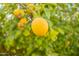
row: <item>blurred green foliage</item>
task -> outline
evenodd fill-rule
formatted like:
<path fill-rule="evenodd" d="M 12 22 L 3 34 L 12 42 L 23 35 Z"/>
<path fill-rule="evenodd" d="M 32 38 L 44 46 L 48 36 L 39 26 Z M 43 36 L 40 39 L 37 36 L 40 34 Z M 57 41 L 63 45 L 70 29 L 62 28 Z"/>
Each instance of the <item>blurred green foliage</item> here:
<path fill-rule="evenodd" d="M 36 9 L 35 10 L 33 15 L 32 13 L 32 18 L 30 19 L 33 19 L 35 17 L 40 16 L 44 18 L 48 21 L 49 26 L 49 30 L 47 34 L 45 36 L 41 37 L 39 37 L 34 34 L 33 33 L 31 29 L 31 22 L 29 22 L 29 23 L 25 25 L 25 29 L 22 31 L 17 28 L 18 18 L 17 18 L 13 15 L 13 11 L 18 8 L 18 4 L 0 4 L 0 55 L 11 55 L 28 56 L 40 56 L 38 55 L 45 56 L 65 56 L 63 55 L 68 56 L 72 55 L 71 56 L 79 55 L 79 50 L 78 52 L 79 48 L 79 4 L 64 4 L 60 3 L 62 4 L 34 4 Z M 22 4 L 21 9 L 24 9 Z M 29 14 L 25 15 L 29 17 Z M 5 53 L 6 54 L 1 54 L 1 53 Z"/>

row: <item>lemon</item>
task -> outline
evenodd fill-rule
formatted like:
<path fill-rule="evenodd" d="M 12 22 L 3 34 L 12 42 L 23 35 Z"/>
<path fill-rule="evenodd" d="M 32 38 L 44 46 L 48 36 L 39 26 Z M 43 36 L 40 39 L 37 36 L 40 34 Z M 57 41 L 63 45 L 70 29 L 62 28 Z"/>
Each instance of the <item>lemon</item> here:
<path fill-rule="evenodd" d="M 26 24 L 28 22 L 26 18 L 21 18 L 19 22 L 23 24 Z"/>
<path fill-rule="evenodd" d="M 15 9 L 13 13 L 17 18 L 21 18 L 24 14 L 24 11 L 20 9 L 16 9 L 16 11 Z"/>
<path fill-rule="evenodd" d="M 48 31 L 48 23 L 44 18 L 40 17 L 36 18 L 33 20 L 31 25 L 33 33 L 37 35 L 38 36 L 44 36 Z"/>
<path fill-rule="evenodd" d="M 20 30 L 24 30 L 24 25 L 28 22 L 26 18 L 22 18 L 21 20 L 20 18 L 19 24 L 18 22 L 17 26 Z"/>

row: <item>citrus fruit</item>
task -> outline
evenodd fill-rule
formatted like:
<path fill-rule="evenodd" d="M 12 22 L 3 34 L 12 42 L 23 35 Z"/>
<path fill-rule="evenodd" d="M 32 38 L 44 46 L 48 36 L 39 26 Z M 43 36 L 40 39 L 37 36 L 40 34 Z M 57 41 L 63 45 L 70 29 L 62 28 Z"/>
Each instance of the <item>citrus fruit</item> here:
<path fill-rule="evenodd" d="M 47 21 L 43 18 L 41 17 L 37 17 L 39 18 L 35 18 L 32 22 L 32 25 L 31 23 L 33 33 L 37 35 L 38 36 L 43 36 L 47 33 L 48 29 L 48 25 Z"/>
<path fill-rule="evenodd" d="M 16 17 L 20 18 L 24 15 L 24 11 L 20 9 L 16 9 L 16 11 L 15 9 L 13 13 Z"/>
<path fill-rule="evenodd" d="M 19 23 L 17 25 L 20 30 L 23 30 L 24 29 L 24 25 L 27 23 L 27 19 L 25 18 L 21 18 L 23 19 L 20 19 Z"/>
<path fill-rule="evenodd" d="M 24 24 L 19 22 L 17 25 L 18 29 L 23 30 L 24 30 Z"/>
<path fill-rule="evenodd" d="M 23 24 L 26 24 L 27 23 L 27 19 L 25 18 L 21 18 L 19 22 Z"/>

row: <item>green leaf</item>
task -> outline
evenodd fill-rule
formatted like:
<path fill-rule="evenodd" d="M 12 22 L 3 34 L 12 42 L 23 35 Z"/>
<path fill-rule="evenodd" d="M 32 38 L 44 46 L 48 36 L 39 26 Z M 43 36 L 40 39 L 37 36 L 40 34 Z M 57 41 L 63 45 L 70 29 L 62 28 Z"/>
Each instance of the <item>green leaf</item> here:
<path fill-rule="evenodd" d="M 24 36 L 29 36 L 30 34 L 31 33 L 27 30 L 26 29 L 23 33 Z"/>
<path fill-rule="evenodd" d="M 53 29 L 51 29 L 50 34 L 50 39 L 54 41 L 57 39 L 57 34 L 58 36 L 59 32 Z"/>

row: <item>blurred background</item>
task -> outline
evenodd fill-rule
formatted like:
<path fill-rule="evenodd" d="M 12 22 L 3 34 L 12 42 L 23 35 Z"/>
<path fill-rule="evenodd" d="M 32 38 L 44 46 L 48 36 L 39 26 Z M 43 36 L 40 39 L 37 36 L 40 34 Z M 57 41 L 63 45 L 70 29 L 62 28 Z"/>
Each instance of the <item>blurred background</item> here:
<path fill-rule="evenodd" d="M 46 4 L 39 3 L 35 4 L 28 3 L 20 4 L 22 3 L 14 4 L 13 3 L 9 4 L 9 3 L 7 4 L 3 3 L 5 4 L 0 4 L 0 55 L 4 55 L 9 56 L 9 55 L 16 56 L 14 55 L 19 56 L 78 56 L 79 54 L 79 4 L 65 4 L 61 3 L 59 4 L 55 4 L 53 3 L 54 4 L 49 3 L 51 4 L 46 3 Z M 31 26 L 31 22 L 34 20 L 32 19 L 39 16 L 42 17 L 46 19 L 48 23 L 49 29 L 45 36 L 40 37 L 35 35 L 32 31 Z M 17 9 L 22 10 L 24 11 L 24 15 L 21 17 L 26 17 L 24 18 L 28 19 L 28 23 L 24 25 L 24 30 L 20 30 L 23 28 L 21 27 L 17 27 L 17 23 L 19 22 L 19 18 L 18 18 L 14 15 L 14 11 Z M 19 11 L 15 13 L 21 12 Z"/>

